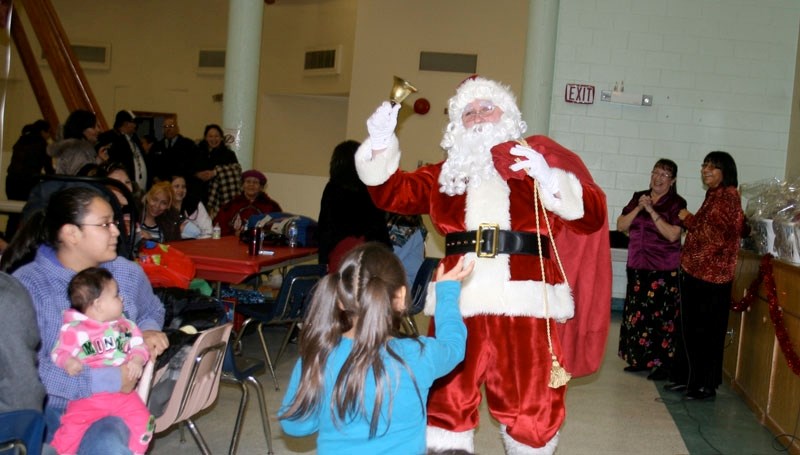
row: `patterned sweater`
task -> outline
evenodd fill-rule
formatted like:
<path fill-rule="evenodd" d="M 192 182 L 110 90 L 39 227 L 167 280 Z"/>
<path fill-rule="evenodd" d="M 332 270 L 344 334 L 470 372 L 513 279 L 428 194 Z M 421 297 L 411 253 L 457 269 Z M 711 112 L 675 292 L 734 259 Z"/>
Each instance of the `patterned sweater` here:
<path fill-rule="evenodd" d="M 242 191 L 241 166 L 237 163 L 230 163 L 232 164 L 219 165 L 215 167 L 217 174 L 215 178 L 210 181 L 208 192 L 208 204 L 207 208 L 209 215 L 213 218 L 222 207 Z"/>
<path fill-rule="evenodd" d="M 736 187 L 720 187 L 708 189 L 704 201 L 696 214 L 688 216 L 682 221 L 687 231 L 681 257 L 681 267 L 692 276 L 708 282 L 720 284 L 732 281 L 734 277 L 740 238 L 744 221 L 744 215 L 741 205 L 741 199 Z"/>
<path fill-rule="evenodd" d="M 103 322 L 92 319 L 74 309 L 69 309 L 64 312 L 63 323 L 58 341 L 51 355 L 53 362 L 58 366 L 63 368 L 67 359 L 71 357 L 78 358 L 82 364 L 91 368 L 97 368 L 107 366 L 120 366 L 136 356 L 140 357 L 146 362 L 149 358 L 149 353 L 143 342 L 142 334 L 134 322 L 124 318 Z"/>

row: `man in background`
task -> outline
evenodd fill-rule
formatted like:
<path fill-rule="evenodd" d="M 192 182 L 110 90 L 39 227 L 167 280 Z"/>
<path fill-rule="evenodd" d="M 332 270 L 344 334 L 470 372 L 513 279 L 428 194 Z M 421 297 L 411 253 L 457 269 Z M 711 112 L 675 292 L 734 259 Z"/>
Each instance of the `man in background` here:
<path fill-rule="evenodd" d="M 98 138 L 98 143 L 110 143 L 112 147 L 108 149 L 109 160 L 122 163 L 139 189 L 146 190 L 148 181 L 148 170 L 141 144 L 136 134 L 137 125 L 133 113 L 127 110 L 122 110 L 116 113 L 113 129 L 100 134 Z"/>
<path fill-rule="evenodd" d="M 165 117 L 162 127 L 163 129 L 163 138 L 154 144 L 149 153 L 148 158 L 154 181 L 170 181 L 173 176 L 178 175 L 186 177 L 189 171 L 187 164 L 195 154 L 197 144 L 192 140 L 180 134 L 180 128 L 175 116 Z"/>

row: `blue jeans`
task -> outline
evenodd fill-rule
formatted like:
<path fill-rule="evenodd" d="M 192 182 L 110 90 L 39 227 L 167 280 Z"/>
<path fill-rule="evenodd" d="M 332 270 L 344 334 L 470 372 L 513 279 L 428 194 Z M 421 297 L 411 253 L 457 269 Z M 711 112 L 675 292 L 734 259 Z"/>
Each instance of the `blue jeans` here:
<path fill-rule="evenodd" d="M 395 254 L 401 261 L 406 271 L 409 289 L 413 287 L 416 275 L 425 258 L 425 240 L 420 229 L 417 229 L 407 240 L 403 246 L 393 245 L 393 249 Z"/>
<path fill-rule="evenodd" d="M 105 417 L 92 424 L 84 436 L 78 450 L 78 455 L 131 455 L 128 445 L 130 432 L 123 420 L 117 417 Z M 59 426 L 61 417 L 66 409 L 52 406 L 45 406 L 44 414 L 46 427 L 46 442 L 50 442 Z"/>

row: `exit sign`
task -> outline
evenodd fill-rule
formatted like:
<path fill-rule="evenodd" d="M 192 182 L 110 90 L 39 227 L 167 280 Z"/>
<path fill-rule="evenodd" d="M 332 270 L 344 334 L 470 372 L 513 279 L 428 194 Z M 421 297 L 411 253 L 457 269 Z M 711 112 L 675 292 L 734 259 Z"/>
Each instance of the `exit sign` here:
<path fill-rule="evenodd" d="M 577 84 L 566 84 L 565 95 L 565 101 L 569 103 L 584 104 L 593 104 L 594 100 L 595 87 L 591 85 Z"/>

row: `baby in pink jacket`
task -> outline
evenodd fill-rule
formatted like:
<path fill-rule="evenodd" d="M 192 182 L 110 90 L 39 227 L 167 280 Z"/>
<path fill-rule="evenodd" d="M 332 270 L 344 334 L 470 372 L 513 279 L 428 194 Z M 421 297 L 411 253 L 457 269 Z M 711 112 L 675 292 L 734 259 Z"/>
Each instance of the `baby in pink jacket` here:
<path fill-rule="evenodd" d="M 149 353 L 144 344 L 142 334 L 135 324 L 123 316 L 123 303 L 118 291 L 118 285 L 108 270 L 92 266 L 73 277 L 68 288 L 72 308 L 65 311 L 59 339 L 51 354 L 55 364 L 64 369 L 71 375 L 77 375 L 84 367 L 93 368 L 127 365 L 128 379 L 137 379 L 141 376 L 144 364 L 149 360 Z M 154 427 L 154 419 L 137 393 L 108 392 L 95 394 L 89 397 L 70 401 L 51 445 L 61 454 L 75 454 L 85 432 L 95 421 L 108 416 L 120 417 L 130 429 L 129 449 L 136 454 L 144 454 L 152 438 Z"/>

